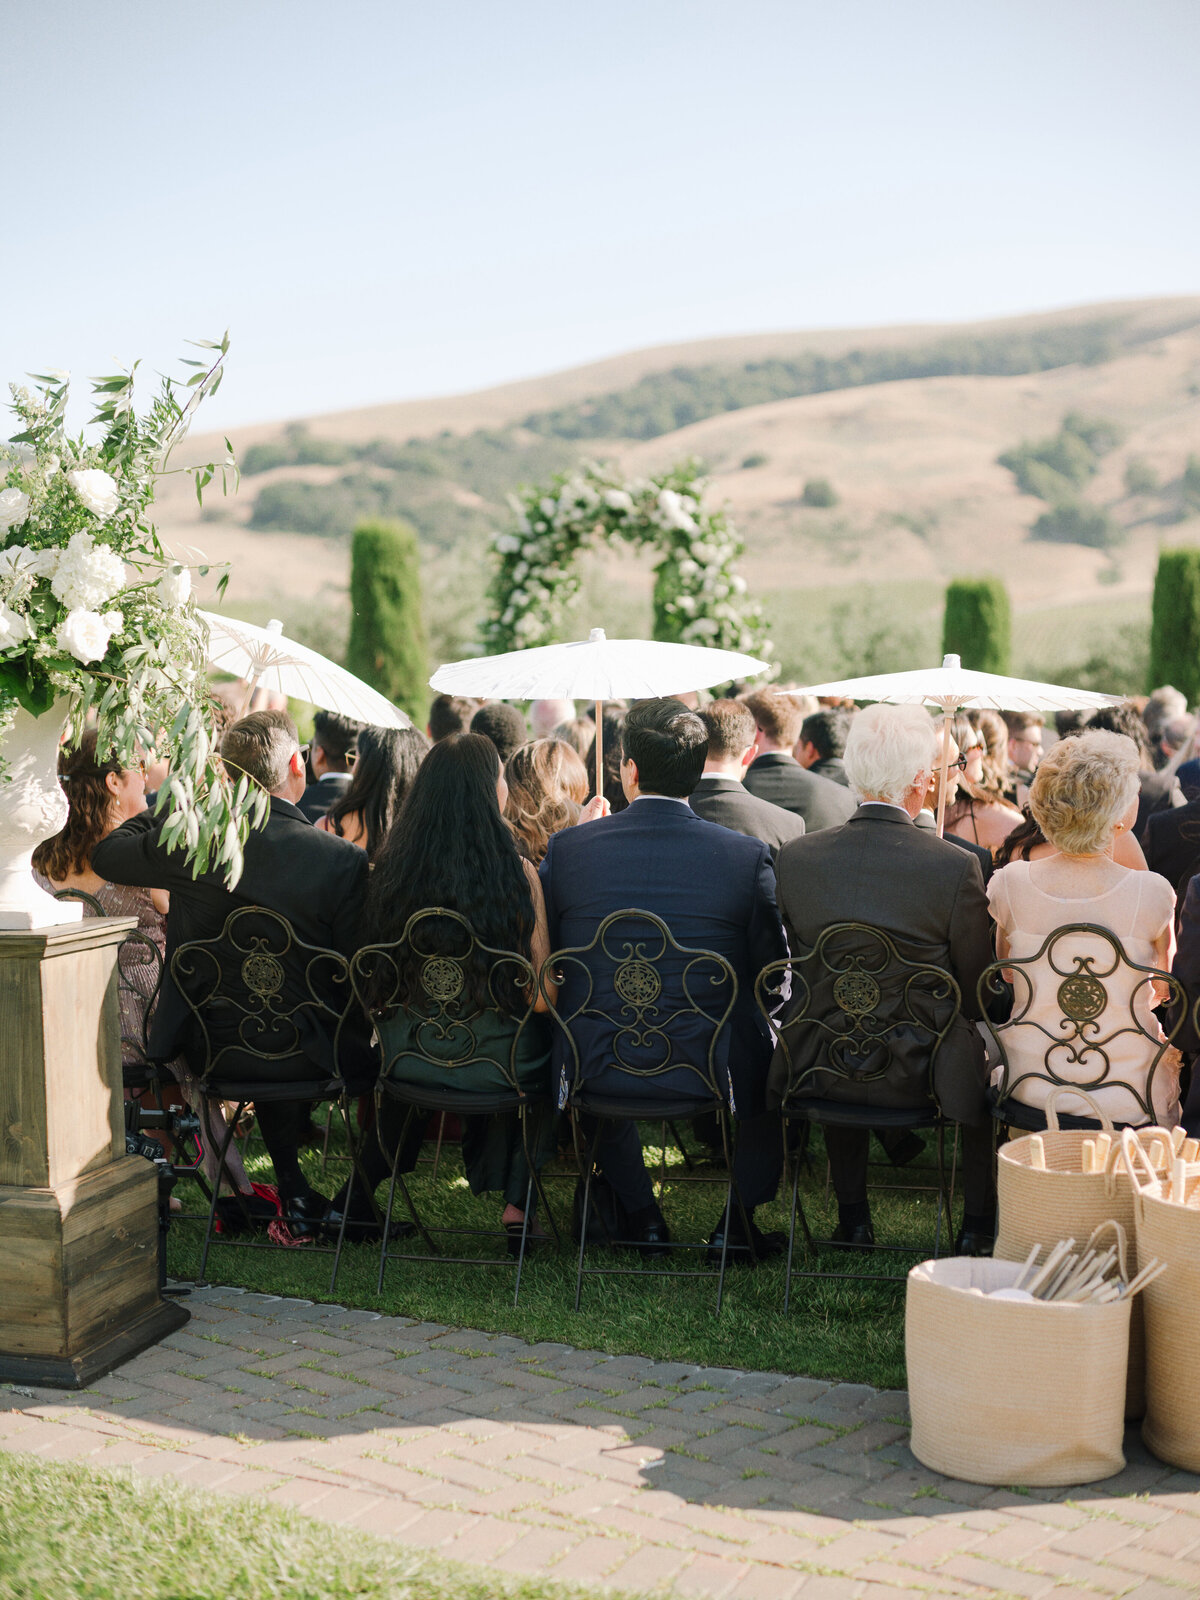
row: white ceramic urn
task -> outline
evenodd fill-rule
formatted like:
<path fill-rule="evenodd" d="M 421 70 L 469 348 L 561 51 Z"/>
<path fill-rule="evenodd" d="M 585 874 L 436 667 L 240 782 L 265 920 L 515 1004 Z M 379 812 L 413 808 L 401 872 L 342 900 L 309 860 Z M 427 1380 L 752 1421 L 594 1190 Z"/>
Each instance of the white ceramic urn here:
<path fill-rule="evenodd" d="M 40 887 L 33 877 L 31 855 L 38 844 L 61 831 L 66 822 L 69 803 L 57 776 L 58 751 L 66 716 L 65 699 L 38 718 L 19 708 L 12 728 L 0 738 L 4 769 L 0 777 L 0 930 L 27 930 L 80 920 L 83 906 L 78 900 L 59 901 Z"/>

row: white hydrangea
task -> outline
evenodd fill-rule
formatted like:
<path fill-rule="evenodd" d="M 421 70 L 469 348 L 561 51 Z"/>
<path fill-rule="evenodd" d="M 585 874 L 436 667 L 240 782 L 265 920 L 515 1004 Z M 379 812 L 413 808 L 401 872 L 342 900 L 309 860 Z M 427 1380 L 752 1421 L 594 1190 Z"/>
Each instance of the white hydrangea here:
<path fill-rule="evenodd" d="M 125 578 L 124 565 L 119 555 L 107 546 L 96 546 L 90 533 L 74 534 L 60 557 L 51 585 L 54 594 L 69 611 L 81 610 L 95 611 L 124 587 Z"/>
<path fill-rule="evenodd" d="M 67 473 L 67 481 L 82 504 L 102 521 L 112 516 L 119 506 L 119 496 L 115 480 L 106 472 L 100 469 L 78 469 Z"/>
<path fill-rule="evenodd" d="M 0 650 L 6 650 L 17 644 L 21 643 L 33 636 L 33 631 L 26 618 L 10 608 L 7 604 L 0 602 Z"/>
<path fill-rule="evenodd" d="M 186 567 L 176 564 L 166 570 L 156 585 L 157 594 L 163 606 L 169 609 L 175 609 L 184 606 L 191 595 L 192 581 L 190 570 Z"/>
<path fill-rule="evenodd" d="M 665 527 L 685 532 L 695 532 L 697 526 L 693 518 L 684 510 L 681 498 L 677 492 L 668 489 L 664 489 L 659 492 L 657 504 L 662 522 Z"/>
<path fill-rule="evenodd" d="M 82 664 L 87 665 L 103 658 L 107 651 L 111 635 L 123 628 L 123 618 L 120 612 L 112 612 L 102 615 L 93 610 L 80 607 L 71 610 L 56 631 L 56 642 L 59 649 L 72 655 Z"/>
<path fill-rule="evenodd" d="M 631 495 L 624 490 L 616 489 L 610 489 L 604 492 L 604 502 L 608 509 L 628 514 L 632 513 L 634 509 L 634 503 Z"/>
<path fill-rule="evenodd" d="M 0 530 L 6 530 L 11 527 L 20 525 L 25 521 L 29 511 L 30 499 L 29 495 L 14 487 L 7 487 L 0 491 Z"/>

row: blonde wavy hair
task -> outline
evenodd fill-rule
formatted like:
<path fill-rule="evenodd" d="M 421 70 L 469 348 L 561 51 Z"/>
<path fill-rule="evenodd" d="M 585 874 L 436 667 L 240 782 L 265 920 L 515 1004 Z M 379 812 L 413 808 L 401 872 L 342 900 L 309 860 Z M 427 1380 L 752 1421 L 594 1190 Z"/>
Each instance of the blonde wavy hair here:
<path fill-rule="evenodd" d="M 521 745 L 509 758 L 504 770 L 509 797 L 504 811 L 521 846 L 534 864 L 542 862 L 552 834 L 577 823 L 588 794 L 588 776 L 582 758 L 571 745 L 560 739 L 544 738 Z"/>
<path fill-rule="evenodd" d="M 1117 824 L 1138 796 L 1140 753 L 1130 737 L 1099 729 L 1059 740 L 1042 759 L 1033 778 L 1029 800 L 1031 812 L 1048 841 L 1061 851 L 1075 855 L 1101 854 L 1108 847 Z"/>

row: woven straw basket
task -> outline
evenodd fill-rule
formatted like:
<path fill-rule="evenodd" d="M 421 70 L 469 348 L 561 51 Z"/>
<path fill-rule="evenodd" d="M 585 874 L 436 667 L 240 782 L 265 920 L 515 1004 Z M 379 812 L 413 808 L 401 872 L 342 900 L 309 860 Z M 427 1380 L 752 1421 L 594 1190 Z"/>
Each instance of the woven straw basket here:
<path fill-rule="evenodd" d="M 1146 1447 L 1164 1462 L 1192 1472 L 1200 1472 L 1200 1314 L 1200 1164 L 1190 1163 L 1186 1170 L 1186 1204 L 1168 1199 L 1169 1186 L 1141 1162 L 1143 1177 L 1135 1194 L 1136 1224 L 1143 1262 L 1158 1258 L 1168 1269 L 1143 1292 L 1146 1348 L 1146 1412 L 1141 1434 Z M 1130 1174 L 1134 1172 L 1137 1142 L 1123 1140 L 1123 1155 Z"/>
<path fill-rule="evenodd" d="M 1015 1139 L 998 1149 L 997 1182 L 999 1229 L 994 1251 L 996 1259 L 1023 1262 L 1034 1244 L 1050 1245 L 1063 1238 L 1085 1239 L 1102 1221 L 1117 1221 L 1128 1238 L 1131 1276 L 1138 1270 L 1134 1210 L 1135 1188 L 1120 1157 L 1120 1144 L 1115 1134 L 1107 1172 L 1086 1175 L 1081 1171 L 1083 1142 L 1095 1138 L 1095 1130 L 1062 1130 L 1058 1126 L 1057 1101 L 1062 1092 L 1085 1099 L 1105 1132 L 1114 1134 L 1110 1118 L 1086 1092 L 1075 1088 L 1053 1089 L 1046 1103 L 1047 1130 L 1042 1135 L 1046 1169 L 1031 1167 L 1032 1136 Z M 1136 1295 L 1131 1316 L 1125 1414 L 1128 1419 L 1139 1419 L 1145 1412 L 1143 1298 Z M 1158 1140 L 1170 1140 L 1164 1129 L 1144 1128 L 1134 1134 L 1145 1152 Z"/>
<path fill-rule="evenodd" d="M 912 1269 L 907 1279 L 906 1338 L 913 1453 L 924 1465 L 951 1477 L 984 1484 L 1038 1487 L 1084 1484 L 1108 1477 L 1123 1469 L 1123 1411 L 1131 1303 L 1127 1298 L 1102 1305 L 998 1301 L 985 1298 L 991 1290 L 1012 1286 L 1022 1271 L 1021 1264 L 984 1258 L 957 1257 L 928 1261 Z"/>

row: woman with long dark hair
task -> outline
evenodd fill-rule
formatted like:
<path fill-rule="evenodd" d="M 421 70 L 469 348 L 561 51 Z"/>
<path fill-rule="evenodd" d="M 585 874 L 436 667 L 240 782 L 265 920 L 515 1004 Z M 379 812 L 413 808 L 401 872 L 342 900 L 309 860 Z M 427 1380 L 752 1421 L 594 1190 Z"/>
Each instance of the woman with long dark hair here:
<path fill-rule="evenodd" d="M 373 863 L 424 758 L 431 748 L 429 740 L 415 728 L 388 729 L 367 725 L 358 730 L 351 781 L 345 793 L 315 825 L 363 848 Z"/>
<path fill-rule="evenodd" d="M 549 935 L 541 887 L 533 864 L 522 857 L 503 811 L 508 792 L 495 745 L 480 734 L 456 734 L 439 741 L 423 761 L 400 812 L 377 855 L 368 892 L 366 943 L 388 945 L 400 939 L 414 913 L 441 906 L 464 917 L 482 945 L 523 955 L 537 972 L 549 953 Z M 383 1055 L 382 1072 L 425 1086 L 494 1091 L 509 1087 L 493 1061 L 507 1062 L 520 1019 L 530 1015 L 518 1038 L 514 1065 L 520 1087 L 541 1097 L 528 1114 L 529 1152 L 537 1167 L 553 1153 L 555 1115 L 550 1099 L 549 1031 L 539 1015 L 548 1009 L 543 994 L 532 996 L 515 971 L 497 972 L 482 955 L 462 964 L 466 940 L 460 924 L 448 918 L 441 924 L 423 924 L 420 955 L 412 954 L 400 969 L 389 969 L 385 993 L 373 997 L 393 1002 L 374 1017 Z M 502 1191 L 506 1204 L 502 1219 L 514 1244 L 521 1229 L 529 1173 L 517 1116 L 465 1117 L 462 1157 L 473 1193 Z M 475 1046 L 471 1061 L 453 1070 L 429 1065 L 412 1054 L 427 998 L 422 981 L 430 955 L 461 960 Z"/>

